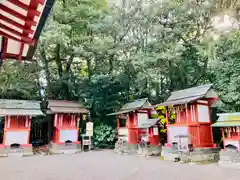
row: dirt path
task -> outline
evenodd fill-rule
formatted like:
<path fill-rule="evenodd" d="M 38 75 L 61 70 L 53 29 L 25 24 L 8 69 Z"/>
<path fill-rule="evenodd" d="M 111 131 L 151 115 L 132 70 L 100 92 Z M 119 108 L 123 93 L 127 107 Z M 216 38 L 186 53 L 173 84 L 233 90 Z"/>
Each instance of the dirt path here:
<path fill-rule="evenodd" d="M 35 156 L 22 158 L 13 157 L 11 158 L 0 158 L 0 177 L 4 180 L 161 180 L 235 180 L 240 180 L 240 171 L 224 168 L 220 168 L 215 165 L 194 165 L 180 164 L 158 160 L 157 158 L 152 158 L 148 159 L 141 157 L 126 155 L 117 155 L 111 151 L 97 151 L 93 152 L 88 152 L 72 155 Z"/>

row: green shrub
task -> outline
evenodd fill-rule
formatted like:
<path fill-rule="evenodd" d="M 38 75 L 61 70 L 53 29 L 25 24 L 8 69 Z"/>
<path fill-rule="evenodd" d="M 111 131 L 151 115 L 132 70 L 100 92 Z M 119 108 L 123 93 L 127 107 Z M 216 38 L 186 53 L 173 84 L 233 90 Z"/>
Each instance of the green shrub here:
<path fill-rule="evenodd" d="M 116 139 L 116 131 L 113 127 L 103 124 L 99 125 L 94 128 L 93 142 L 93 146 L 96 148 L 114 148 L 114 144 Z"/>

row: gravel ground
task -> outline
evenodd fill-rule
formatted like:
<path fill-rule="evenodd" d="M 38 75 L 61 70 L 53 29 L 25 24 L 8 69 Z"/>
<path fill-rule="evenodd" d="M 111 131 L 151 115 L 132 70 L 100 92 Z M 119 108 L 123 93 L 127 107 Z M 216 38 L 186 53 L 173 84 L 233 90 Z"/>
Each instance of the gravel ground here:
<path fill-rule="evenodd" d="M 0 158 L 0 179 L 7 180 L 161 180 L 235 180 L 240 180 L 240 171 L 231 169 L 221 168 L 214 164 L 208 165 L 195 165 L 181 164 L 164 161 L 162 161 L 157 158 L 148 158 L 131 155 L 117 155 L 112 151 L 94 151 L 90 152 L 86 152 L 78 154 L 70 155 L 35 156 L 22 158 L 13 157 L 9 158 Z"/>

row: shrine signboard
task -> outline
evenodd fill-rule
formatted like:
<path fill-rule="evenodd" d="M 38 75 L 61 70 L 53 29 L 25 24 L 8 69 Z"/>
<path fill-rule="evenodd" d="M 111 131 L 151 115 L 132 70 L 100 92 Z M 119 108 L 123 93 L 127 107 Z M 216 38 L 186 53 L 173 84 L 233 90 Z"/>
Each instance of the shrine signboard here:
<path fill-rule="evenodd" d="M 189 150 L 188 145 L 189 147 L 189 137 L 186 135 L 179 135 L 174 137 L 177 138 L 178 151 L 181 152 L 188 152 Z"/>
<path fill-rule="evenodd" d="M 89 137 L 93 136 L 93 123 L 92 122 L 88 122 L 87 124 L 86 122 L 86 136 L 91 136 Z"/>

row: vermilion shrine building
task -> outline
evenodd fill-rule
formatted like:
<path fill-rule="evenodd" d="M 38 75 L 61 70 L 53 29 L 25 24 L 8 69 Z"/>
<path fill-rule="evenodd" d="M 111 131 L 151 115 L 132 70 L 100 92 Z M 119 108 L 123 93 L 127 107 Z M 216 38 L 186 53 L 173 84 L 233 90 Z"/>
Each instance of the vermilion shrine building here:
<path fill-rule="evenodd" d="M 43 114 L 40 108 L 40 102 L 35 101 L 17 100 L 7 100 L 4 99 L 0 100 L 0 112 L 2 128 L 3 132 L 2 137 L 2 141 L 0 144 L 0 156 L 7 156 L 13 152 L 18 151 L 22 157 L 24 155 L 28 155 L 32 154 L 32 146 L 30 142 L 30 135 L 31 121 L 32 117 L 36 116 L 43 115 Z"/>
<path fill-rule="evenodd" d="M 163 103 L 159 106 L 167 106 L 166 118 L 167 116 L 167 144 L 165 144 L 165 150 L 164 154 L 166 155 L 168 149 L 171 149 L 177 146 L 183 148 L 188 151 L 192 148 L 196 150 L 199 149 L 208 149 L 209 155 L 212 149 L 216 147 L 213 141 L 212 129 L 211 124 L 212 124 L 211 117 L 211 113 L 210 108 L 212 103 L 214 103 L 217 99 L 217 95 L 213 90 L 211 85 L 205 85 L 191 88 L 177 91 L 171 93 L 171 96 Z M 176 118 L 174 122 L 170 122 L 168 118 L 170 109 L 175 112 Z M 179 137 L 182 137 L 181 146 L 179 142 Z"/>
<path fill-rule="evenodd" d="M 117 120 L 118 138 L 124 140 L 129 145 L 138 145 L 140 142 L 142 138 L 143 138 L 150 143 L 150 145 L 154 146 L 158 146 L 160 143 L 159 126 L 158 122 L 159 123 L 158 119 L 151 119 L 151 112 L 154 111 L 154 110 L 149 102 L 147 98 L 143 99 L 142 99 L 131 102 L 124 105 L 118 112 L 110 114 L 108 115 L 115 115 L 117 116 Z"/>
<path fill-rule="evenodd" d="M 222 114 L 218 114 L 219 118 L 217 122 L 212 125 L 212 127 L 217 127 L 221 128 L 222 132 L 223 142 L 225 148 L 231 146 L 231 147 L 236 149 L 236 151 L 240 152 L 240 113 L 220 113 Z"/>
<path fill-rule="evenodd" d="M 79 134 L 79 123 L 88 113 L 88 111 L 84 106 L 77 102 L 68 101 L 54 100 L 49 100 L 48 105 L 48 110 L 49 108 L 48 114 L 49 114 L 53 115 L 51 116 L 53 124 L 53 130 L 52 135 L 51 146 L 50 148 L 52 152 L 59 153 L 66 153 L 71 151 L 73 153 L 79 150 L 80 149 Z"/>
<path fill-rule="evenodd" d="M 218 114 L 219 118 L 217 122 L 212 125 L 212 127 L 217 128 L 221 128 L 222 132 L 222 137 L 224 148 L 220 153 L 219 164 L 220 165 L 232 165 L 237 167 L 237 165 L 240 161 L 240 113 L 220 113 L 222 114 Z"/>
<path fill-rule="evenodd" d="M 0 58 L 1 62 L 7 58 L 12 59 L 18 59 L 19 61 L 24 60 L 32 60 L 40 34 L 55 0 L 1 0 L 0 3 Z"/>

